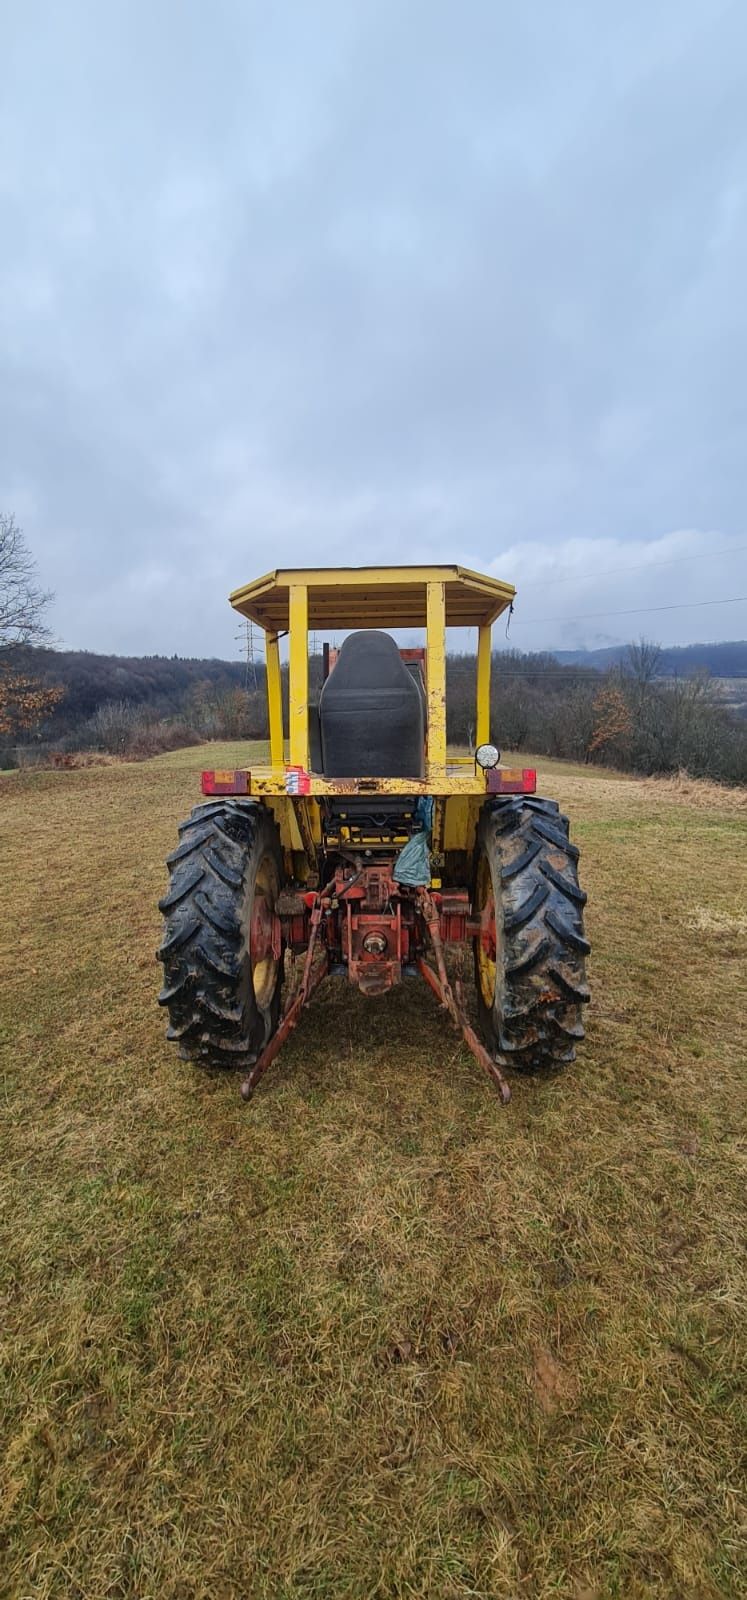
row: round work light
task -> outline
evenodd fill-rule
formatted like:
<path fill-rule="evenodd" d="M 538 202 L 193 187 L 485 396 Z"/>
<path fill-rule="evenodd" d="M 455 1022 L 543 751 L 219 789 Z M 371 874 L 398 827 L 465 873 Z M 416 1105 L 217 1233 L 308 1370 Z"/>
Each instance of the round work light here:
<path fill-rule="evenodd" d="M 475 759 L 477 764 L 484 769 L 490 769 L 495 767 L 500 760 L 500 752 L 498 748 L 492 744 L 487 743 L 479 746 L 475 752 Z"/>

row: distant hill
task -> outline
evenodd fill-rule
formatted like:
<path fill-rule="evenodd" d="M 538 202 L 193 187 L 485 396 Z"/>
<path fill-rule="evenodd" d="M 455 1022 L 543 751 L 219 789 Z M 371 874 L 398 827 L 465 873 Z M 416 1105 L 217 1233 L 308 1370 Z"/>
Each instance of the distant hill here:
<path fill-rule="evenodd" d="M 747 640 L 717 643 L 701 643 L 680 647 L 662 647 L 659 665 L 659 675 L 664 677 L 677 676 L 685 677 L 700 669 L 706 668 L 712 676 L 721 678 L 740 677 L 747 673 Z M 585 666 L 605 670 L 614 665 L 625 657 L 628 646 L 615 646 L 596 650 L 556 651 L 552 652 L 556 659 L 564 664 Z"/>
<path fill-rule="evenodd" d="M 63 688 L 62 698 L 46 720 L 0 743 L 0 769 L 90 750 L 137 759 L 213 739 L 250 740 L 266 734 L 265 665 L 209 658 L 125 657 L 86 652 L 27 648 L 3 653 L 0 664 L 39 682 Z M 636 711 L 624 742 L 605 736 L 603 758 L 637 772 L 687 771 L 740 785 L 747 780 L 747 642 L 690 646 L 662 652 L 658 680 L 646 688 L 645 716 L 635 682 L 623 673 L 614 688 L 624 707 L 632 697 Z M 506 748 L 587 761 L 599 747 L 597 724 L 604 709 L 605 672 L 625 654 L 621 649 L 551 653 L 496 652 L 490 714 Z M 475 656 L 453 653 L 447 659 L 447 732 L 452 743 L 469 744 L 474 736 Z M 318 653 L 309 663 L 312 694 L 320 686 L 322 661 Z M 711 674 L 712 692 L 687 679 L 705 668 Z"/>
<path fill-rule="evenodd" d="M 124 702 L 159 719 L 182 715 L 193 700 L 195 690 L 221 692 L 242 687 L 264 692 L 264 664 L 259 660 L 247 679 L 246 661 L 158 656 L 127 657 L 89 652 L 26 647 L 13 653 L 15 668 L 43 682 L 64 687 L 64 698 L 43 728 L 45 738 L 61 738 L 81 727 L 100 707 Z M 705 667 L 714 678 L 736 681 L 722 692 L 725 701 L 746 714 L 747 693 L 747 640 L 663 649 L 658 672 L 662 678 L 685 677 Z M 557 668 L 605 671 L 625 657 L 625 646 L 597 650 L 526 654 L 515 650 L 497 652 L 505 673 L 537 680 L 546 678 L 561 690 L 563 676 Z M 450 695 L 455 695 L 462 673 L 467 675 L 472 696 L 473 669 L 467 657 L 449 656 Z M 319 660 L 311 675 L 316 676 L 322 665 Z M 569 682 L 578 676 L 569 672 Z"/>
<path fill-rule="evenodd" d="M 247 673 L 246 662 L 159 656 L 127 657 L 83 651 L 70 651 L 28 647 L 12 652 L 15 668 L 49 684 L 61 685 L 65 691 L 64 698 L 46 726 L 52 738 L 62 735 L 85 721 L 101 706 L 123 701 L 135 707 L 146 707 L 155 716 L 166 717 L 181 713 L 190 694 L 199 685 L 210 684 L 211 688 L 221 690 L 246 686 Z M 264 666 L 256 665 L 257 688 L 264 689 Z"/>

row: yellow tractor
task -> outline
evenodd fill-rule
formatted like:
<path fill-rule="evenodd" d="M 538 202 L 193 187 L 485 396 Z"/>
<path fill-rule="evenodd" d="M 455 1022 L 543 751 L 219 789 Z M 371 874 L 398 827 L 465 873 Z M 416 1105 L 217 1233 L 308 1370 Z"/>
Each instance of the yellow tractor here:
<path fill-rule="evenodd" d="M 180 842 L 168 859 L 170 885 L 162 901 L 164 986 L 158 1000 L 169 1014 L 168 1036 L 186 1058 L 245 1071 L 242 1093 L 247 1100 L 326 974 L 343 974 L 369 996 L 381 995 L 404 978 L 421 974 L 506 1102 L 511 1094 L 502 1069 L 556 1069 L 573 1059 L 589 994 L 585 976 L 584 895 L 577 878 L 578 851 L 556 802 L 536 797 L 536 772 L 503 768 L 490 735 L 491 627 L 514 600 L 513 586 L 455 565 L 276 570 L 233 592 L 235 609 L 265 632 L 270 764 L 202 774 L 203 801 L 180 827 Z M 446 630 L 477 627 L 475 750 L 467 755 L 446 751 Z M 309 700 L 309 630 L 345 635 L 339 651 L 324 645 L 324 680 L 315 705 Z M 473 948 L 477 1030 L 471 1024 L 461 977 L 466 946 Z M 425 649 L 400 648 L 386 628 L 402 633 L 425 629 Z M 279 642 L 288 636 L 287 733 Z"/>

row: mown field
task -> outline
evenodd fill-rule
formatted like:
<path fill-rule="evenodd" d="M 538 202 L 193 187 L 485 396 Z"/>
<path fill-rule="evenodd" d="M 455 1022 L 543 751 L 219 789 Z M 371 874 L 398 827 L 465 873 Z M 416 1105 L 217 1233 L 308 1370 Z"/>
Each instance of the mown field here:
<path fill-rule="evenodd" d="M 562 1079 L 517 1081 L 506 1111 L 423 987 L 412 985 L 368 1003 L 337 980 L 324 989 L 248 1108 L 231 1079 L 204 1076 L 167 1048 L 157 994 L 158 897 L 177 822 L 198 797 L 197 769 L 232 763 L 234 751 L 214 746 L 145 763 L 0 778 L 2 1028 L 0 1515 L 0 1595 L 53 1600 L 349 1600 L 479 1597 L 714 1597 L 747 1593 L 744 1463 L 745 1070 L 747 797 L 678 782 L 636 781 L 545 764 L 543 786 L 571 812 L 588 902 L 593 997 L 586 1048 Z"/>

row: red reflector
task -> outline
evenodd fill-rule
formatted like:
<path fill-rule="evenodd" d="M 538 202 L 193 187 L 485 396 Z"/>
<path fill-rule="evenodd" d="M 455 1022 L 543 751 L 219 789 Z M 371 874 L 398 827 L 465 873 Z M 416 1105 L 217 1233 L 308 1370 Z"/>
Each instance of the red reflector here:
<path fill-rule="evenodd" d="M 508 769 L 494 768 L 488 771 L 488 780 L 487 789 L 489 794 L 516 793 L 536 793 L 536 769 Z"/>
<path fill-rule="evenodd" d="M 250 790 L 250 774 L 246 771 L 222 770 L 202 771 L 201 787 L 203 794 L 210 795 L 233 794 L 248 794 Z"/>

